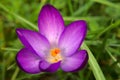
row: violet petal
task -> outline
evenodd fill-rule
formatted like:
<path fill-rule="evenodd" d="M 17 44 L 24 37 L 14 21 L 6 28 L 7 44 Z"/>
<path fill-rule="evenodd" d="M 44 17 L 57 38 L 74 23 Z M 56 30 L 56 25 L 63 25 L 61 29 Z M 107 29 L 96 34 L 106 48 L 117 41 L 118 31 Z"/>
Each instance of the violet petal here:
<path fill-rule="evenodd" d="M 41 61 L 39 66 L 42 71 L 49 72 L 53 72 L 57 71 L 60 66 L 60 62 L 54 63 L 50 63 L 46 61 Z"/>
<path fill-rule="evenodd" d="M 28 73 L 32 73 L 31 74 L 42 72 L 41 71 L 39 68 L 39 64 L 40 60 L 41 60 L 39 56 L 35 54 L 30 52 L 28 49 L 24 48 L 22 49 L 18 52 L 18 53 L 16 57 L 17 62 L 20 68 L 24 71 Z"/>
<path fill-rule="evenodd" d="M 72 55 L 81 45 L 83 41 L 85 38 L 85 36 L 87 32 L 87 25 L 85 21 L 81 20 L 77 21 L 76 21 L 72 23 L 69 25 L 68 26 L 64 31 L 61 36 L 59 42 L 59 46 L 62 50 L 63 49 L 64 54 L 62 55 L 68 56 Z"/>
<path fill-rule="evenodd" d="M 41 35 L 37 32 L 29 30 L 21 29 L 17 29 L 16 31 L 19 38 L 26 48 L 27 48 L 32 51 L 36 53 L 41 57 L 45 57 L 45 53 L 47 49 L 48 50 L 50 46 L 49 43 L 45 37 Z"/>
<path fill-rule="evenodd" d="M 42 7 L 44 8 L 42 8 L 38 18 L 38 25 L 40 33 L 46 37 L 49 41 L 51 43 L 55 43 L 53 44 L 57 43 L 60 36 L 64 29 L 64 22 L 62 17 L 57 9 L 52 6 L 48 4 L 44 6 Z"/>
<path fill-rule="evenodd" d="M 65 57 L 65 58 L 61 63 L 61 69 L 67 72 L 73 72 L 71 71 L 81 70 L 86 64 L 88 60 L 88 55 L 86 51 L 84 50 L 82 50 L 78 52 L 69 57 Z"/>

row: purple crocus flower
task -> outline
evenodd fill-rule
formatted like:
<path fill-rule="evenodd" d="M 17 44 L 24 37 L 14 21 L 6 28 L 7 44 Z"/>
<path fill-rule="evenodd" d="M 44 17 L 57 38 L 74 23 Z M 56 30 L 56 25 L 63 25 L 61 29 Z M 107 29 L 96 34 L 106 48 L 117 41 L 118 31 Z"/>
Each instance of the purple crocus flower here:
<path fill-rule="evenodd" d="M 80 20 L 73 22 L 66 27 L 65 27 L 63 19 L 57 9 L 56 9 L 52 6 L 48 4 L 44 6 L 42 8 L 38 18 L 38 25 L 39 31 L 37 32 L 29 30 L 24 29 L 20 29 L 20 28 L 16 30 L 18 37 L 25 47 L 19 51 L 16 57 L 17 62 L 20 68 L 24 71 L 28 73 L 33 73 L 31 74 L 42 72 L 54 72 L 60 68 L 64 71 L 66 72 L 70 72 L 79 70 L 83 68 L 86 64 L 88 60 L 88 55 L 86 51 L 87 50 L 79 50 L 79 48 L 85 38 L 85 36 L 87 32 L 87 25 L 85 21 L 84 20 Z"/>

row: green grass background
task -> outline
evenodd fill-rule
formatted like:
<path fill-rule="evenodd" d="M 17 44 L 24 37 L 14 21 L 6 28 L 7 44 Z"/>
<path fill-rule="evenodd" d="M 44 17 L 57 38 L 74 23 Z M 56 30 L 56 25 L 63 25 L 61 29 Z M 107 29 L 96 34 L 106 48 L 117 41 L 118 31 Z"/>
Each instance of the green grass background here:
<path fill-rule="evenodd" d="M 0 80 L 120 80 L 120 0 L 0 0 Z M 47 3 L 51 4 L 57 8 L 59 10 L 63 17 L 66 25 L 67 25 L 73 21 L 82 19 L 87 21 L 88 25 L 88 32 L 85 40 L 81 48 L 81 49 L 85 49 L 88 51 L 89 57 L 89 61 L 85 68 L 82 70 L 77 72 L 71 73 L 67 73 L 61 70 L 56 71 L 58 72 L 52 73 L 28 74 L 19 69 L 16 63 L 15 58 L 16 55 L 19 50 L 23 47 L 19 40 L 18 39 L 16 34 L 15 31 L 16 28 L 22 28 L 34 30 L 38 31 L 37 24 L 38 15 L 42 6 Z"/>

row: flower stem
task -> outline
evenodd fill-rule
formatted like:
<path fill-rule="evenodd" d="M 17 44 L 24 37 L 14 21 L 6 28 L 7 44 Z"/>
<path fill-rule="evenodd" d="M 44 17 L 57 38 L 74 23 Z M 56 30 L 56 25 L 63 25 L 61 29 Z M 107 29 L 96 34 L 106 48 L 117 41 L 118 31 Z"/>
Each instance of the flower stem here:
<path fill-rule="evenodd" d="M 97 61 L 88 47 L 85 43 L 83 43 L 81 48 L 87 50 L 89 57 L 89 61 L 88 61 L 94 75 L 96 79 L 97 80 L 106 80 L 102 71 L 98 63 L 97 62 Z"/>

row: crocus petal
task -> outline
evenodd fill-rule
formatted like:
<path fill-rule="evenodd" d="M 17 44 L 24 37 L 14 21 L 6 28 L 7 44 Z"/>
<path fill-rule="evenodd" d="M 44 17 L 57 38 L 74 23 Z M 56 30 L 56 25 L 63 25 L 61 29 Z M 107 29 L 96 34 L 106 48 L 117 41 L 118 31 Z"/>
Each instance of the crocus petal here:
<path fill-rule="evenodd" d="M 53 72 L 57 71 L 60 66 L 60 62 L 54 63 L 50 63 L 46 61 L 41 61 L 39 66 L 42 71 L 49 72 Z"/>
<path fill-rule="evenodd" d="M 88 60 L 88 55 L 86 51 L 84 50 L 82 50 L 69 57 L 66 57 L 61 63 L 61 69 L 67 72 L 70 72 L 82 69 L 86 64 Z"/>
<path fill-rule="evenodd" d="M 59 42 L 59 46 L 62 50 L 63 48 L 64 54 L 64 55 L 69 56 L 73 54 L 80 46 L 84 39 L 87 32 L 87 26 L 85 21 L 81 20 L 77 21 L 76 21 L 72 23 L 69 25 L 68 26 L 64 31 L 61 36 Z"/>
<path fill-rule="evenodd" d="M 57 43 L 60 36 L 64 29 L 64 22 L 62 17 L 58 11 L 57 9 L 56 9 L 52 6 L 48 4 L 44 6 L 42 7 L 44 8 L 42 8 L 38 18 L 38 26 L 41 34 L 45 36 L 50 42 L 50 43 L 55 44 Z"/>
<path fill-rule="evenodd" d="M 45 57 L 46 50 L 48 50 L 50 46 L 49 43 L 46 38 L 41 35 L 37 32 L 36 32 L 29 30 L 21 29 L 17 29 L 16 31 L 19 38 L 26 48 L 27 48 L 32 51 L 33 51 L 39 55 L 39 56 L 44 57 Z"/>
<path fill-rule="evenodd" d="M 35 54 L 30 52 L 28 49 L 24 48 L 22 49 L 18 52 L 18 53 L 16 57 L 17 62 L 20 68 L 24 71 L 28 73 L 33 73 L 31 74 L 35 73 L 38 73 L 42 71 L 39 69 L 39 67 L 40 57 Z"/>

